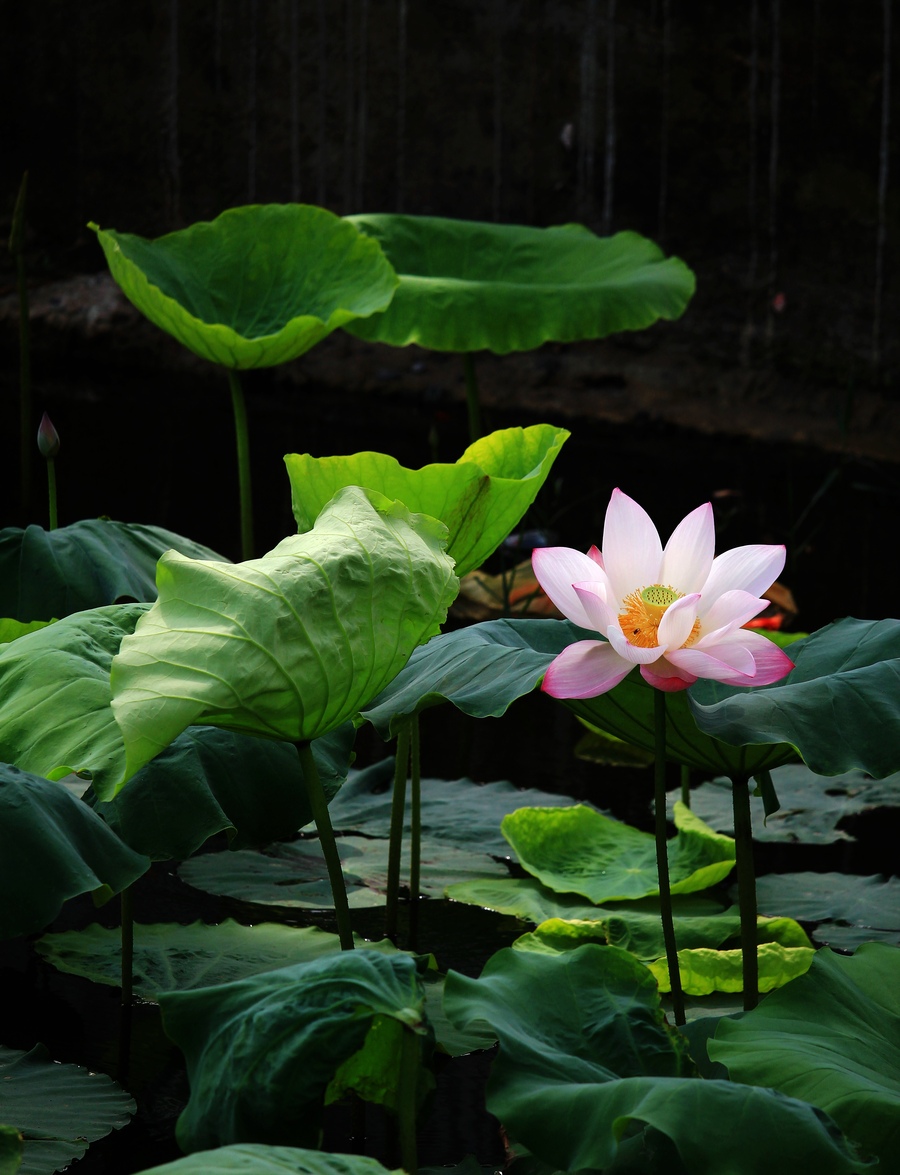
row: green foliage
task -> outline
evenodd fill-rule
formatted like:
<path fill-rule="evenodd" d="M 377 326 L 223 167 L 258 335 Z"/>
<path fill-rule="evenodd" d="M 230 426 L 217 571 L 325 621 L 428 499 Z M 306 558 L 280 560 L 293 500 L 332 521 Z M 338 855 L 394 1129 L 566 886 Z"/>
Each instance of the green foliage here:
<path fill-rule="evenodd" d="M 689 690 L 691 709 L 698 725 L 709 735 L 736 744 L 793 744 L 811 769 L 821 775 L 837 775 L 857 767 L 880 779 L 900 769 L 900 691 L 897 686 L 900 669 L 900 620 L 864 621 L 846 617 L 791 645 L 790 654 L 796 668 L 778 683 L 752 690 L 737 690 L 704 679 Z"/>
<path fill-rule="evenodd" d="M 374 1159 L 359 1155 L 330 1154 L 317 1150 L 256 1144 L 239 1144 L 196 1153 L 144 1171 L 140 1175 L 388 1175 L 387 1169 Z"/>
<path fill-rule="evenodd" d="M 570 434 L 566 430 L 549 425 L 535 425 L 528 428 L 508 428 L 475 441 L 455 464 L 431 464 L 415 471 L 402 466 L 390 455 L 372 452 L 315 458 L 307 454 L 289 454 L 284 458 L 291 484 L 293 510 L 300 533 L 311 529 L 322 508 L 343 486 L 361 485 L 403 502 L 410 510 L 439 518 L 449 529 L 448 552 L 455 561 L 458 577 L 480 566 L 516 526 L 540 490 L 561 447 Z"/>
<path fill-rule="evenodd" d="M 24 529 L 10 528 L 0 531 L 0 615 L 25 621 L 57 619 L 78 611 L 111 605 L 120 600 L 151 601 L 156 598 L 155 574 L 157 561 L 170 548 L 194 559 L 223 559 L 211 549 L 160 527 L 116 522 L 106 519 L 89 519 L 47 532 L 34 524 Z"/>
<path fill-rule="evenodd" d="M 200 357 L 232 369 L 276 366 L 302 354 L 335 329 L 388 306 L 398 279 L 376 242 L 323 208 L 294 204 L 290 205 L 254 205 L 229 209 L 211 222 L 202 222 L 153 240 L 91 226 L 96 231 L 112 274 L 128 298 L 144 315 Z"/>
<path fill-rule="evenodd" d="M 384 314 L 350 324 L 347 329 L 361 337 L 398 346 L 415 343 L 434 350 L 464 352 L 488 349 L 497 353 L 534 349 L 546 342 L 600 338 L 618 331 L 644 329 L 660 318 L 675 319 L 683 313 L 695 290 L 694 274 L 677 258 L 665 259 L 658 247 L 633 231 L 602 239 L 580 225 L 540 228 L 408 215 L 366 214 L 346 218 L 380 243 L 401 279 L 393 300 Z"/>
<path fill-rule="evenodd" d="M 127 1124 L 136 1107 L 131 1097 L 108 1077 L 71 1064 L 61 1064 L 52 1060 L 44 1046 L 39 1044 L 26 1053 L 0 1046 L 0 1121 L 15 1126 L 24 1138 L 23 1159 L 20 1167 L 10 1166 L 5 1169 L 24 1175 L 50 1175 L 84 1155 L 90 1143 Z M 3 1142 L 0 1142 L 0 1171 L 4 1170 Z"/>
<path fill-rule="evenodd" d="M 175 554 L 164 555 L 158 567 L 159 598 L 115 657 L 111 672 L 114 712 L 123 734 L 128 759 L 123 783 L 192 724 L 205 723 L 288 741 L 313 740 L 340 726 L 397 674 L 415 647 L 436 633 L 459 586 L 444 548 L 446 530 L 440 523 L 379 497 L 374 505 L 358 487 L 343 490 L 321 514 L 312 532 L 287 538 L 265 557 L 234 565 L 189 560 Z"/>
<path fill-rule="evenodd" d="M 769 874 L 757 880 L 759 907 L 773 914 L 790 912 L 804 921 L 819 923 L 814 933 L 815 940 L 843 949 L 853 949 L 861 943 L 876 939 L 900 945 L 900 881 L 897 877 L 859 876 L 831 872 L 823 873 L 799 872 L 788 874 Z"/>
<path fill-rule="evenodd" d="M 502 830 L 524 868 L 553 891 L 582 895 L 595 903 L 640 898 L 658 893 L 655 838 L 580 804 L 572 808 L 523 808 L 503 819 Z M 682 805 L 677 805 L 675 815 L 677 834 L 668 851 L 673 894 L 702 891 L 726 878 L 735 865 L 734 841 L 714 832 Z"/>
<path fill-rule="evenodd" d="M 807 975 L 767 998 L 758 1008 L 736 1020 L 723 1020 L 708 1048 L 711 1059 L 725 1063 L 733 1080 L 773 1087 L 789 1095 L 804 1098 L 833 1116 L 845 1133 L 881 1160 L 879 1170 L 886 1174 L 900 1169 L 900 950 L 879 944 L 866 944 L 849 958 L 824 950 L 818 952 Z"/>
<path fill-rule="evenodd" d="M 99 817 L 61 785 L 0 762 L 0 892 L 4 893 L 0 910 L 0 940 L 40 930 L 53 919 L 66 899 L 86 892 L 101 891 L 107 897 L 127 887 L 148 869 L 150 862 L 124 845 Z"/>
<path fill-rule="evenodd" d="M 494 954 L 477 981 L 451 972 L 446 983 L 445 1004 L 449 1017 L 463 1027 L 475 1022 L 490 1024 L 501 1042 L 488 1087 L 487 1106 L 503 1123 L 514 1144 L 519 1143 L 554 1170 L 606 1170 L 645 1126 L 668 1136 L 689 1175 L 719 1175 L 732 1169 L 739 1154 L 741 1175 L 793 1175 L 804 1169 L 833 1175 L 851 1175 L 863 1167 L 831 1121 L 808 1104 L 773 1092 L 723 1081 L 694 1079 L 682 1039 L 665 1025 L 654 981 L 647 969 L 624 950 L 590 945 L 556 956 L 506 950 Z"/>
<path fill-rule="evenodd" d="M 704 996 L 717 992 L 733 993 L 743 991 L 743 958 L 741 949 L 715 950 L 707 948 L 678 950 L 679 971 L 685 995 Z M 815 953 L 811 946 L 784 946 L 778 942 L 761 943 L 757 950 L 759 974 L 758 989 L 762 994 L 789 983 L 808 970 Z M 666 959 L 663 957 L 649 964 L 649 968 L 656 978 L 661 992 L 672 991 Z"/>
<path fill-rule="evenodd" d="M 355 1055 L 365 1051 L 365 1065 L 355 1074 L 345 1067 L 340 1082 L 362 1087 L 364 1097 L 390 1105 L 395 1101 L 401 1035 L 387 1027 L 387 1020 L 421 1037 L 424 1048 L 429 1048 L 430 1032 L 423 1017 L 424 993 L 415 961 L 404 954 L 388 955 L 372 951 L 346 951 L 309 963 L 290 966 L 216 987 L 160 995 L 166 1031 L 186 1055 L 192 1097 L 178 1122 L 178 1139 L 185 1151 L 235 1142 L 265 1141 L 296 1146 L 316 1143 L 321 1115 L 334 1078 Z M 425 1092 L 424 1074 L 419 1091 Z"/>

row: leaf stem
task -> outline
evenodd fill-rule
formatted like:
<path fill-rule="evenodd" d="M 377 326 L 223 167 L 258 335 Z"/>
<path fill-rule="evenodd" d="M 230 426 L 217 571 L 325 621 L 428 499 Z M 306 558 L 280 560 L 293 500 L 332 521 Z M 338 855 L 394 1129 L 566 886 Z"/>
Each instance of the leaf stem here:
<path fill-rule="evenodd" d="M 133 908 L 133 886 L 127 886 L 120 895 L 121 926 L 120 991 L 120 1006 L 117 1079 L 120 1084 L 127 1084 L 130 1059 L 132 1009 L 133 999 L 133 955 L 134 933 Z"/>
<path fill-rule="evenodd" d="M 463 356 L 470 442 L 473 443 L 482 436 L 482 425 L 479 393 L 472 354 L 464 351 Z"/>
<path fill-rule="evenodd" d="M 401 1166 L 410 1175 L 416 1175 L 418 1168 L 416 1128 L 417 1092 L 420 1044 L 418 1035 L 405 1026 L 402 1033 L 400 1053 L 400 1069 L 397 1094 L 397 1108 Z"/>
<path fill-rule="evenodd" d="M 751 1011 L 759 1003 L 757 936 L 757 902 L 753 854 L 749 780 L 747 776 L 732 776 L 732 787 L 736 864 L 740 915 L 743 980 L 743 1008 Z"/>
<path fill-rule="evenodd" d="M 656 851 L 659 887 L 660 911 L 675 1023 L 682 1026 L 685 1022 L 684 999 L 677 953 L 669 876 L 666 807 L 666 695 L 664 691 L 654 689 L 655 755 L 654 774 Z"/>
<path fill-rule="evenodd" d="M 242 559 L 247 560 L 253 558 L 254 552 L 252 497 L 249 443 L 245 398 L 237 372 L 233 369 L 228 369 L 228 377 L 232 400 L 236 439 L 239 483 L 241 538 Z"/>
<path fill-rule="evenodd" d="M 409 936 L 408 949 L 416 952 L 418 945 L 418 927 L 421 863 L 421 780 L 420 759 L 419 718 L 417 713 L 410 719 L 410 756 L 411 836 L 409 893 L 410 897 Z"/>
<path fill-rule="evenodd" d="M 400 873 L 404 824 L 406 785 L 409 762 L 411 734 L 410 723 L 406 722 L 398 732 L 392 798 L 385 912 L 385 937 L 397 945 Z"/>
<path fill-rule="evenodd" d="M 354 945 L 346 887 L 327 802 L 309 742 L 305 741 L 296 744 L 305 786 L 325 859 L 332 891 L 339 936 L 342 950 L 354 949 Z"/>
<path fill-rule="evenodd" d="M 686 765 L 682 765 L 680 769 L 680 779 L 681 801 L 686 807 L 690 808 L 691 804 L 690 790 L 690 767 Z"/>

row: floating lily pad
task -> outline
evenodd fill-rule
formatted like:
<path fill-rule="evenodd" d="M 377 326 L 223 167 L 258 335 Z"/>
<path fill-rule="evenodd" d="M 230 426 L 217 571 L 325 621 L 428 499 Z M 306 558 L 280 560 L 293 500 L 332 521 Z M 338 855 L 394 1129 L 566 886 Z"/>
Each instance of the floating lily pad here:
<path fill-rule="evenodd" d="M 790 1096 L 806 1099 L 832 1116 L 848 1136 L 879 1157 L 884 1173 L 900 1170 L 900 950 L 879 944 L 866 944 L 849 958 L 824 950 L 818 951 L 808 974 L 770 996 L 757 1008 L 738 1019 L 722 1021 L 708 1047 L 710 1057 L 726 1065 L 733 1080 L 772 1087 Z"/>
<path fill-rule="evenodd" d="M 881 780 L 873 780 L 862 770 L 854 770 L 835 776 L 817 775 L 803 764 L 790 764 L 775 768 L 770 774 L 781 808 L 766 819 L 761 802 L 751 804 L 753 838 L 760 841 L 812 844 L 828 844 L 839 840 L 854 841 L 855 837 L 839 826 L 843 821 L 875 808 L 900 806 L 900 772 Z M 729 778 L 719 777 L 691 790 L 691 808 L 716 831 L 733 835 L 732 787 Z M 669 792 L 667 807 L 670 812 L 681 792 Z"/>
<path fill-rule="evenodd" d="M 107 1076 L 91 1072 L 81 1066 L 54 1062 L 41 1044 L 26 1052 L 0 1047 L 0 1121 L 15 1126 L 24 1137 L 23 1159 L 17 1175 L 49 1175 L 85 1155 L 90 1143 L 127 1124 L 136 1107 L 132 1098 Z"/>
<path fill-rule="evenodd" d="M 837 873 L 800 872 L 788 874 L 771 874 L 757 879 L 758 908 L 770 914 L 785 913 L 806 922 L 819 922 L 813 937 L 833 945 L 850 948 L 872 939 L 900 943 L 900 877 L 860 876 Z"/>
<path fill-rule="evenodd" d="M 595 903 L 640 898 L 659 893 L 655 838 L 582 805 L 561 809 L 522 809 L 503 819 L 502 830 L 526 870 L 556 892 L 579 894 Z M 734 866 L 734 841 L 710 830 L 690 810 L 679 804 L 675 815 L 677 834 L 668 851 L 672 893 L 686 893 L 704 890 L 726 878 Z"/>
<path fill-rule="evenodd" d="M 189 726 L 201 723 L 293 742 L 320 737 L 348 720 L 397 674 L 415 648 L 438 631 L 459 585 L 445 550 L 446 528 L 430 517 L 410 514 L 403 505 L 349 486 L 320 515 L 312 532 L 288 537 L 266 556 L 234 565 L 192 560 L 170 553 L 159 562 L 159 598 L 121 647 L 111 667 L 114 714 L 123 734 L 127 755 L 125 774 L 107 798 Z"/>
<path fill-rule="evenodd" d="M 148 318 L 197 355 L 228 368 L 243 369 L 277 365 L 299 356 L 337 328 L 388 306 L 398 279 L 377 242 L 323 208 L 298 204 L 233 207 L 212 220 L 151 240 L 93 225 L 113 276 L 131 302 Z"/>
<path fill-rule="evenodd" d="M 49 531 L 37 526 L 0 530 L 0 615 L 25 621 L 58 619 L 75 612 L 114 604 L 117 600 L 151 601 L 156 598 L 155 564 L 166 550 L 173 549 L 190 558 L 222 560 L 221 556 L 205 546 L 161 527 L 91 518 Z"/>
<path fill-rule="evenodd" d="M 432 464 L 416 470 L 404 468 L 392 457 L 378 452 L 361 452 L 346 456 L 313 457 L 309 454 L 287 454 L 285 462 L 291 486 L 293 512 L 300 532 L 310 530 L 323 507 L 344 486 L 361 485 L 404 503 L 408 509 L 439 518 L 449 529 L 448 553 L 455 561 L 455 573 L 460 577 L 481 565 L 514 529 L 542 487 L 561 447 L 570 434 L 564 429 L 542 423 L 528 428 L 507 428 L 474 441 L 455 464 Z"/>
<path fill-rule="evenodd" d="M 655 244 L 631 231 L 602 239 L 580 225 L 541 228 L 397 214 L 363 214 L 347 219 L 379 242 L 401 279 L 387 312 L 346 328 L 361 337 L 401 347 L 413 343 L 435 350 L 463 352 L 488 349 L 498 353 L 533 349 L 550 340 L 561 342 L 599 338 L 618 331 L 643 329 L 660 318 L 679 318 L 693 294 L 696 279 L 678 258 L 666 258 Z"/>
<path fill-rule="evenodd" d="M 52 920 L 67 899 L 87 892 L 100 891 L 108 897 L 123 890 L 149 869 L 150 861 L 128 848 L 86 804 L 72 797 L 62 785 L 0 763 L 0 892 L 4 893 L 0 909 L 0 940 L 40 930 Z"/>

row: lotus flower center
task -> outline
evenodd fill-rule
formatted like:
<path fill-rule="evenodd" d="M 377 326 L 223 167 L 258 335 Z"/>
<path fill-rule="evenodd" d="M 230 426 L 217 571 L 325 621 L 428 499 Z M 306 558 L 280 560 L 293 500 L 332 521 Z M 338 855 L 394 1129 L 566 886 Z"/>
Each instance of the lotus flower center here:
<path fill-rule="evenodd" d="M 684 595 L 670 587 L 659 584 L 654 584 L 626 596 L 623 601 L 623 610 L 619 616 L 619 623 L 624 635 L 630 644 L 643 648 L 651 648 L 659 645 L 658 633 L 659 625 L 663 615 L 669 606 Z M 694 624 L 691 632 L 683 647 L 690 644 L 698 634 L 700 626 L 698 619 Z"/>

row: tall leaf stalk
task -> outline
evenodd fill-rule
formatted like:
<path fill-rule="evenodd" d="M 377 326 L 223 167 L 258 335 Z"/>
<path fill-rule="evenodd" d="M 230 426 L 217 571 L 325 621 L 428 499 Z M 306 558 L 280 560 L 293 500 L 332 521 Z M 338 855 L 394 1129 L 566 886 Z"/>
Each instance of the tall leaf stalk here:
<path fill-rule="evenodd" d="M 385 919 L 385 936 L 396 945 L 398 932 L 399 891 L 406 790 L 410 751 L 410 726 L 407 722 L 398 732 L 392 798 L 387 876 Z"/>
<path fill-rule="evenodd" d="M 253 559 L 254 549 L 251 476 L 249 450 L 249 441 L 245 400 L 243 390 L 236 371 L 228 368 L 228 377 L 231 394 L 235 426 L 239 482 L 241 540 L 242 560 Z"/>
<path fill-rule="evenodd" d="M 757 938 L 757 905 L 755 875 L 753 856 L 749 781 L 748 776 L 732 776 L 732 793 L 738 893 L 740 916 L 743 976 L 743 1008 L 750 1011 L 757 1006 L 759 997 Z"/>
<path fill-rule="evenodd" d="M 354 945 L 346 887 L 335 837 L 329 814 L 327 801 L 315 761 L 308 741 L 296 743 L 308 798 L 325 859 L 332 891 L 341 950 L 353 949 Z"/>

